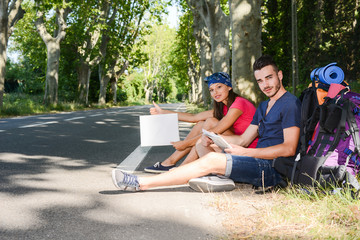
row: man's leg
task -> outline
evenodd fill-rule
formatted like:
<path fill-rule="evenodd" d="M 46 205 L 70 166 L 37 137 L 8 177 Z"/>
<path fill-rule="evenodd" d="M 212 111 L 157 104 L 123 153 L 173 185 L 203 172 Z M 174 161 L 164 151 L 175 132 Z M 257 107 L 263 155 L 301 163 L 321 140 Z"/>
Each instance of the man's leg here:
<path fill-rule="evenodd" d="M 281 182 L 282 178 L 280 174 L 272 167 L 272 160 L 260 159 L 251 157 L 241 156 L 232 155 L 226 154 L 226 157 L 231 161 L 227 161 L 233 165 L 226 169 L 232 171 L 227 171 L 226 176 L 232 179 L 236 182 L 248 183 L 258 187 L 264 187 L 275 186 Z"/>
<path fill-rule="evenodd" d="M 113 176 L 114 184 L 118 187 L 122 189 L 126 190 L 127 187 L 132 188 L 132 187 L 137 189 L 144 190 L 155 187 L 177 185 L 186 184 L 190 179 L 199 177 L 207 175 L 213 173 L 223 175 L 225 174 L 227 161 L 225 154 L 221 153 L 211 153 L 195 161 L 185 165 L 179 167 L 167 172 L 157 175 L 139 177 L 132 175 L 127 174 L 126 179 L 127 180 L 123 180 L 122 174 L 116 174 L 122 171 L 117 169 L 113 170 Z M 136 182 L 137 186 L 128 186 L 124 187 L 124 181 L 133 183 Z"/>

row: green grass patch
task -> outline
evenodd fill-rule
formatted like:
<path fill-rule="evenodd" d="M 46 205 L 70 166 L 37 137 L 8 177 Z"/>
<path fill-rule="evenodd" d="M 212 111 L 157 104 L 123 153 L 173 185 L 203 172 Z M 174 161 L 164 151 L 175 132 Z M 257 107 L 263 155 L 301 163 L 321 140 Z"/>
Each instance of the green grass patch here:
<path fill-rule="evenodd" d="M 117 104 L 107 103 L 104 105 L 92 104 L 88 106 L 74 102 L 60 102 L 55 105 L 47 105 L 43 103 L 43 95 L 30 95 L 22 93 L 12 93 L 10 94 L 4 94 L 3 103 L 3 107 L 0 111 L 0 118 L 33 115 L 72 111 L 109 108 L 119 106 L 127 106 L 146 105 L 145 101 L 141 99 L 139 100 L 118 102 Z M 195 112 L 202 110 L 197 110 L 197 105 L 191 105 L 190 109 Z"/>
<path fill-rule="evenodd" d="M 194 114 L 205 111 L 209 110 L 204 107 L 204 105 L 200 104 L 196 104 L 186 103 L 186 110 L 187 108 L 186 112 Z"/>
<path fill-rule="evenodd" d="M 20 93 L 12 93 L 10 94 L 5 94 L 4 97 L 3 107 L 0 111 L 0 117 L 2 118 L 9 117 L 22 116 L 42 114 L 50 113 L 54 113 L 66 111 L 71 111 L 84 110 L 98 108 L 104 108 L 108 107 L 107 105 L 103 106 L 94 105 L 90 106 L 87 106 L 73 102 L 65 103 L 62 102 L 58 104 L 54 105 L 49 105 L 43 104 L 43 95 L 31 95 Z"/>

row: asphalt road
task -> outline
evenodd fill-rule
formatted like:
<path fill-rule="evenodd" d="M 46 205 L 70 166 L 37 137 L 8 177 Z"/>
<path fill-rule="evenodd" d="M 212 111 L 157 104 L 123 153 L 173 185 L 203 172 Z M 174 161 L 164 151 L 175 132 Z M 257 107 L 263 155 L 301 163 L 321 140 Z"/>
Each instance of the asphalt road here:
<path fill-rule="evenodd" d="M 225 235 L 222 225 L 223 215 L 210 206 L 215 194 L 209 194 L 194 192 L 187 185 L 181 186 L 155 189 L 144 192 L 129 193 L 116 190 L 111 181 L 111 170 L 130 157 L 138 157 L 133 152 L 142 151 L 144 158 L 135 169 L 136 174 L 145 174 L 142 169 L 168 156 L 173 150 L 171 146 L 146 148 L 140 148 L 139 116 L 148 114 L 150 106 L 117 108 L 5 119 L 0 119 L 0 239 L 218 239 Z M 184 106 L 180 104 L 170 104 L 164 108 L 184 110 Z M 190 125 L 180 125 L 181 135 L 183 138 L 189 129 Z"/>

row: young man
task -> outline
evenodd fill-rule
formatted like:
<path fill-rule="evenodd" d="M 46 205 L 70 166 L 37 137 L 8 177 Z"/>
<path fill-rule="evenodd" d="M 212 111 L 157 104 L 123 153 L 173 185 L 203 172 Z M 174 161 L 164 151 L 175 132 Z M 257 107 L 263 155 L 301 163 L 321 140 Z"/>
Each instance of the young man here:
<path fill-rule="evenodd" d="M 232 148 L 224 150 L 227 153 L 219 153 L 211 152 L 193 162 L 177 168 L 171 171 L 159 175 L 147 177 L 140 177 L 123 172 L 117 168 L 112 171 L 112 178 L 116 187 L 122 190 L 144 190 L 155 187 L 162 186 L 179 185 L 189 182 L 190 186 L 197 190 L 205 190 L 208 188 L 212 188 L 211 183 L 216 185 L 216 181 L 210 181 L 206 178 L 199 178 L 211 174 L 216 174 L 228 177 L 236 182 L 248 183 L 257 186 L 274 186 L 281 182 L 282 179 L 280 175 L 272 166 L 272 160 L 279 157 L 291 157 L 296 154 L 300 132 L 300 102 L 296 97 L 285 90 L 282 83 L 283 75 L 273 60 L 270 56 L 263 56 L 256 60 L 253 66 L 254 74 L 256 80 L 261 90 L 270 99 L 261 103 L 258 108 L 250 125 L 241 136 L 232 136 L 225 139 L 232 143 Z M 260 137 L 256 148 L 245 148 L 257 137 Z"/>

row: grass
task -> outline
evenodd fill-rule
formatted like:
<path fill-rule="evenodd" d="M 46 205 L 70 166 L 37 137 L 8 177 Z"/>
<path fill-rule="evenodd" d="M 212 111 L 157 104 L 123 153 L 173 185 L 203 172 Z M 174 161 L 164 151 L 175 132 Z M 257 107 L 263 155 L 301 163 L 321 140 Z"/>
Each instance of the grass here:
<path fill-rule="evenodd" d="M 202 105 L 200 105 L 188 103 L 186 105 L 187 110 L 186 110 L 187 112 L 195 114 L 201 112 L 209 110 L 207 109 Z"/>
<path fill-rule="evenodd" d="M 224 227 L 230 232 L 224 239 L 360 239 L 360 200 L 352 198 L 350 191 L 345 191 L 340 194 L 332 194 L 319 190 L 310 189 L 311 194 L 305 194 L 300 187 L 292 187 L 261 195 L 248 191 L 244 193 L 243 189 L 237 190 L 243 193 L 226 193 L 214 200 L 213 206 L 222 211 L 226 212 L 227 219 L 224 223 Z"/>
<path fill-rule="evenodd" d="M 19 93 L 13 93 L 9 94 L 4 94 L 4 100 L 3 107 L 0 111 L 0 118 L 20 116 L 34 115 L 41 114 L 54 113 L 68 111 L 74 111 L 94 109 L 108 108 L 117 106 L 141 105 L 145 103 L 141 102 L 122 102 L 116 105 L 112 104 L 101 105 L 95 104 L 88 106 L 74 102 L 62 102 L 56 105 L 47 105 L 43 104 L 43 95 L 30 95 Z"/>

